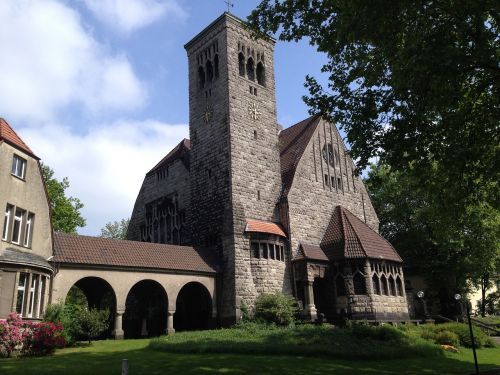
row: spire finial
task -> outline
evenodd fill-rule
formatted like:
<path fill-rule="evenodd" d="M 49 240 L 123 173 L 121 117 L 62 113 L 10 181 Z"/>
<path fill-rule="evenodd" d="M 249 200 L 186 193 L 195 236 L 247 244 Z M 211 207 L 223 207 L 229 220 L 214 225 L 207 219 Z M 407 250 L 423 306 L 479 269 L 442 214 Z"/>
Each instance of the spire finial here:
<path fill-rule="evenodd" d="M 230 12 L 230 8 L 234 7 L 234 3 L 233 3 L 229 0 L 225 0 L 224 2 L 226 3 L 228 10 L 227 9 L 228 14 Z"/>

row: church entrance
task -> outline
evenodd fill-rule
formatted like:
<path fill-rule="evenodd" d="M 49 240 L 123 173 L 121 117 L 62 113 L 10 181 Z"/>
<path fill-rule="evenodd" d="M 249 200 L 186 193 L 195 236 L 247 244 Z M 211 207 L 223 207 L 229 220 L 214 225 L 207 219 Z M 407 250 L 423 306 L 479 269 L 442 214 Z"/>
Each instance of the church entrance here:
<path fill-rule="evenodd" d="M 158 282 L 150 280 L 144 280 L 135 284 L 128 293 L 126 301 L 126 309 L 123 318 L 123 328 L 125 338 L 134 338 L 158 336 L 166 333 L 168 297 L 164 289 Z"/>
<path fill-rule="evenodd" d="M 176 307 L 176 311 L 174 315 L 174 327 L 176 331 L 193 330 L 201 330 L 209 328 L 212 308 L 212 302 L 210 294 L 204 285 L 196 282 L 190 282 L 183 287 L 177 296 Z"/>
<path fill-rule="evenodd" d="M 323 314 L 324 318 L 330 318 L 331 305 L 328 302 L 328 288 L 329 288 L 327 279 L 325 278 L 316 277 L 313 284 L 314 302 L 317 312 L 319 319 L 319 314 Z"/>
<path fill-rule="evenodd" d="M 108 310 L 109 312 L 108 329 L 98 338 L 106 338 L 111 337 L 112 330 L 114 326 L 114 317 L 116 309 L 116 299 L 115 294 L 110 284 L 101 278 L 95 277 L 85 277 L 76 282 L 71 288 L 68 293 L 65 300 L 65 305 L 77 305 L 82 308 L 86 308 L 104 310 Z"/>

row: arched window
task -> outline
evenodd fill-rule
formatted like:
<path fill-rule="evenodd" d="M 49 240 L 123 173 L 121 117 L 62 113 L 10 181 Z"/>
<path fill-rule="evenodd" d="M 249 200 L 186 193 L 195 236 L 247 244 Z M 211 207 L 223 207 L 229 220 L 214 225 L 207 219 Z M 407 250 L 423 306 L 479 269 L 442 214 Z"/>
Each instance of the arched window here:
<path fill-rule="evenodd" d="M 265 86 L 265 69 L 263 64 L 261 63 L 263 62 L 259 62 L 257 65 L 256 71 L 257 79 L 258 84 Z"/>
<path fill-rule="evenodd" d="M 381 294 L 384 295 L 388 295 L 388 291 L 387 280 L 385 276 L 386 275 L 382 275 L 381 280 L 380 278 Z"/>
<path fill-rule="evenodd" d="M 243 53 L 240 52 L 238 56 L 239 64 L 239 72 L 240 76 L 245 76 L 245 59 Z"/>
<path fill-rule="evenodd" d="M 249 58 L 247 62 L 246 71 L 247 69 L 247 78 L 252 81 L 256 80 L 255 79 L 255 73 L 254 62 L 252 58 Z"/>
<path fill-rule="evenodd" d="M 378 278 L 377 275 L 373 275 L 372 279 L 373 293 L 377 295 L 380 295 L 380 283 Z"/>
<path fill-rule="evenodd" d="M 213 68 L 212 64 L 210 60 L 209 59 L 206 63 L 206 74 L 207 82 L 209 83 L 213 81 L 213 74 L 214 76 Z"/>
<path fill-rule="evenodd" d="M 396 289 L 399 296 L 404 296 L 403 284 L 399 276 L 398 278 L 397 276 L 396 281 Z"/>
<path fill-rule="evenodd" d="M 366 294 L 366 285 L 364 276 L 361 273 L 357 272 L 354 276 L 353 278 L 354 292 L 355 295 L 362 295 Z"/>
<path fill-rule="evenodd" d="M 215 78 L 216 80 L 219 76 L 219 58 L 217 53 L 214 58 L 214 72 Z"/>
<path fill-rule="evenodd" d="M 388 279 L 389 289 L 389 293 L 391 296 L 395 296 L 397 295 L 395 281 L 391 274 Z"/>
<path fill-rule="evenodd" d="M 346 291 L 344 279 L 342 275 L 338 275 L 335 280 L 336 292 L 337 297 L 344 296 L 346 295 Z"/>
<path fill-rule="evenodd" d="M 202 88 L 203 88 L 205 84 L 205 73 L 203 67 L 200 66 L 198 70 L 199 85 L 201 89 Z"/>

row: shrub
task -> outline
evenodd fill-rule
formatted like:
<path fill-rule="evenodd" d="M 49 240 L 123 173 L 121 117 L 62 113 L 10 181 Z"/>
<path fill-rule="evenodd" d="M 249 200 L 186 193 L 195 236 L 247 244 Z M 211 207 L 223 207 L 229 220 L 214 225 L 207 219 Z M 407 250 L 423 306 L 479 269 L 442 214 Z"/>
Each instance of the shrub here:
<path fill-rule="evenodd" d="M 0 326 L 2 327 L 0 330 L 0 352 L 3 356 L 10 357 L 12 353 L 17 347 L 21 345 L 23 341 L 23 337 L 24 329 L 23 327 L 24 323 L 20 317 L 14 312 L 10 313 L 5 321 L 0 321 Z"/>
<path fill-rule="evenodd" d="M 444 331 L 448 331 L 457 335 L 459 341 L 459 345 L 469 348 L 471 348 L 472 344 L 468 325 L 461 323 L 443 323 L 445 324 L 431 325 L 426 325 L 418 327 L 417 329 L 421 337 L 431 341 L 437 342 L 437 335 Z M 476 327 L 473 327 L 474 340 L 476 348 L 487 347 L 494 347 L 495 343 L 480 329 Z"/>
<path fill-rule="evenodd" d="M 293 324 L 298 310 L 297 304 L 294 298 L 280 292 L 276 292 L 271 294 L 262 294 L 257 297 L 255 304 L 255 319 L 269 323 L 273 323 L 282 326 L 289 326 Z"/>
<path fill-rule="evenodd" d="M 26 326 L 26 330 L 24 335 L 22 351 L 23 355 L 30 355 L 35 356 L 52 354 L 56 348 L 59 348 L 65 346 L 65 340 L 62 334 L 63 330 L 63 326 L 49 322 L 41 322 L 37 323 L 31 323 Z"/>
<path fill-rule="evenodd" d="M 74 323 L 75 329 L 81 337 L 85 338 L 90 343 L 92 339 L 96 338 L 108 328 L 109 312 L 108 310 L 89 309 L 83 309 L 75 318 Z"/>
<path fill-rule="evenodd" d="M 459 345 L 459 339 L 458 335 L 453 332 L 447 330 L 443 330 L 436 333 L 434 339 L 435 343 L 442 345 L 446 345 L 457 346 Z"/>
<path fill-rule="evenodd" d="M 369 338 L 374 340 L 389 341 L 395 341 L 400 340 L 404 337 L 404 333 L 396 328 L 392 326 L 388 325 L 378 326 L 370 326 L 359 324 L 354 324 L 351 329 L 354 336 L 361 338 Z"/>
<path fill-rule="evenodd" d="M 49 304 L 46 309 L 44 317 L 44 321 L 62 325 L 64 329 L 61 335 L 64 339 L 67 345 L 74 345 L 79 337 L 79 333 L 74 321 L 84 308 L 80 305 L 66 304 L 60 301 L 53 304 Z"/>

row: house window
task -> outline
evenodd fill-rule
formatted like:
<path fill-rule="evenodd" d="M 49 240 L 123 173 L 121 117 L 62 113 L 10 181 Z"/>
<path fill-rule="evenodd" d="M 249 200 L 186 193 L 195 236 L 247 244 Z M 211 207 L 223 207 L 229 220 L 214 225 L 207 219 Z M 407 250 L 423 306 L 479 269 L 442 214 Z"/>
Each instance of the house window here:
<path fill-rule="evenodd" d="M 26 160 L 22 158 L 17 155 L 14 155 L 12 164 L 12 168 L 11 173 L 15 176 L 24 179 L 25 177 L 26 164 Z"/>
<path fill-rule="evenodd" d="M 31 247 L 32 231 L 33 226 L 34 214 L 33 213 L 29 213 L 28 212 L 25 226 L 24 237 L 24 246 L 27 247 Z"/>
<path fill-rule="evenodd" d="M 30 287 L 29 292 L 29 300 L 28 317 L 32 317 L 35 305 L 35 299 L 36 295 L 35 291 L 37 286 L 37 280 L 39 276 L 37 275 L 32 274 L 31 277 Z"/>
<path fill-rule="evenodd" d="M 263 259 L 270 259 L 284 261 L 284 249 L 283 245 L 277 243 L 272 240 L 268 240 L 262 239 L 264 240 L 250 241 L 250 253 L 252 258 Z"/>
<path fill-rule="evenodd" d="M 24 309 L 25 293 L 27 278 L 28 274 L 26 273 L 20 273 L 19 278 L 17 289 L 16 311 L 18 314 L 22 314 Z"/>
<path fill-rule="evenodd" d="M 7 204 L 5 213 L 3 229 L 2 240 L 6 241 L 8 237 L 8 233 L 10 226 L 10 221 L 12 216 L 13 206 L 8 204 Z"/>
<path fill-rule="evenodd" d="M 12 243 L 20 245 L 21 236 L 21 233 L 23 218 L 25 212 L 22 210 L 18 208 L 16 208 L 13 225 L 12 236 Z"/>

